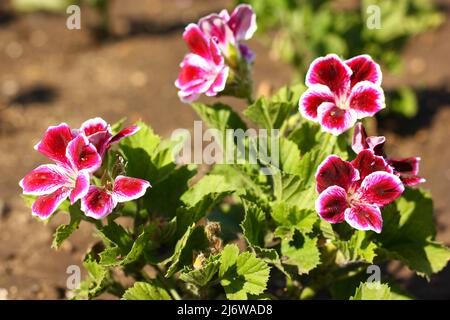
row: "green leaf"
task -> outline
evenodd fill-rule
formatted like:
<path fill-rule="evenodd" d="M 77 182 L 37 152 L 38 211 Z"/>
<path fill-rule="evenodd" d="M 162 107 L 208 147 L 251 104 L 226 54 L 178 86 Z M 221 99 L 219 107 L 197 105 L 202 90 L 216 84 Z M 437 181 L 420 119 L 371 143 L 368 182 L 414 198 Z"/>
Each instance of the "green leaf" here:
<path fill-rule="evenodd" d="M 315 223 L 318 219 L 317 213 L 315 211 L 306 209 L 301 209 L 294 205 L 285 202 L 277 201 L 272 203 L 272 208 L 271 212 L 272 218 L 276 221 L 278 225 L 288 227 L 293 229 L 298 230 L 304 234 L 310 233 L 312 230 Z"/>
<path fill-rule="evenodd" d="M 183 204 L 177 211 L 177 234 L 181 236 L 192 223 L 195 223 L 202 218 L 208 216 L 211 210 L 227 196 L 231 195 L 235 188 L 232 186 L 226 183 L 224 177 L 217 175 L 206 175 L 193 186 L 184 193 L 181 197 Z"/>
<path fill-rule="evenodd" d="M 223 133 L 227 129 L 241 129 L 246 130 L 247 126 L 236 112 L 232 110 L 232 108 L 226 105 L 221 103 L 217 103 L 213 105 L 208 105 L 200 103 L 195 103 L 191 105 L 201 119 L 206 123 L 209 128 L 213 128 L 218 129 Z"/>
<path fill-rule="evenodd" d="M 375 283 L 369 283 L 361 283 L 359 287 L 356 290 L 354 296 L 351 297 L 350 300 L 392 300 L 391 290 L 387 284 L 382 284 L 374 282 Z"/>
<path fill-rule="evenodd" d="M 82 217 L 83 213 L 81 211 L 78 206 L 70 206 L 69 209 L 70 216 L 70 220 L 69 224 L 65 225 L 59 225 L 57 228 L 55 233 L 53 237 L 52 248 L 58 249 L 62 244 L 66 240 L 77 230 L 80 224 Z"/>
<path fill-rule="evenodd" d="M 150 283 L 144 282 L 135 282 L 134 285 L 125 292 L 122 298 L 125 300 L 171 300 L 170 296 L 165 289 L 159 286 L 154 282 Z"/>
<path fill-rule="evenodd" d="M 130 176 L 147 180 L 154 186 L 169 174 L 175 167 L 172 162 L 171 150 L 177 144 L 174 142 L 172 143 L 166 142 L 160 146 L 161 138 L 153 132 L 153 130 L 143 122 L 138 122 L 137 124 L 141 129 L 134 135 L 120 141 L 119 143 L 119 147 L 127 163 L 126 170 L 127 175 Z"/>
<path fill-rule="evenodd" d="M 286 271 L 283 265 L 282 264 L 280 257 L 276 249 L 270 248 L 262 248 L 258 246 L 252 246 L 253 249 L 258 258 L 260 258 L 267 263 L 274 265 L 277 268 L 288 278 L 290 279 L 291 278 L 289 274 Z"/>
<path fill-rule="evenodd" d="M 181 196 L 183 203 L 190 207 L 193 207 L 197 205 L 207 197 L 212 195 L 212 199 L 222 194 L 229 194 L 235 190 L 233 186 L 226 183 L 225 178 L 219 175 L 207 175 L 202 178 Z"/>
<path fill-rule="evenodd" d="M 220 265 L 220 255 L 215 255 L 207 258 L 206 260 L 200 268 L 187 268 L 183 269 L 180 275 L 180 279 L 187 282 L 192 283 L 200 287 L 206 286 L 210 282 L 214 276 L 218 272 Z"/>
<path fill-rule="evenodd" d="M 224 288 L 227 298 L 231 300 L 239 300 L 248 299 L 248 295 L 257 295 L 261 294 L 266 290 L 267 282 L 269 278 L 270 268 L 264 260 L 258 259 L 253 253 L 247 252 L 238 255 L 239 249 L 234 245 L 227 245 L 222 253 L 220 271 L 221 284 Z"/>
<path fill-rule="evenodd" d="M 307 186 L 303 178 L 297 175 L 285 173 L 276 169 L 272 168 L 273 190 L 275 198 L 280 202 L 284 202 L 290 205 L 294 205 L 301 209 L 307 209 L 314 210 L 315 206 L 314 204 L 317 196 L 314 189 L 314 185 Z"/>
<path fill-rule="evenodd" d="M 247 117 L 261 128 L 264 128 L 269 130 L 276 129 L 280 129 L 284 122 L 293 110 L 292 106 L 293 105 L 287 102 L 272 102 L 264 97 L 260 97 L 255 103 L 251 105 L 244 111 L 244 115 Z"/>
<path fill-rule="evenodd" d="M 124 254 L 130 250 L 133 244 L 133 240 L 131 236 L 122 226 L 112 221 L 105 226 L 99 230 L 104 239 L 109 242 L 113 245 L 119 247 Z"/>
<path fill-rule="evenodd" d="M 183 204 L 180 199 L 181 195 L 189 189 L 189 180 L 194 177 L 197 172 L 194 166 L 184 166 L 175 170 L 163 181 L 156 186 L 147 191 L 144 201 L 145 207 L 156 214 L 170 218 L 175 217 L 177 209 Z"/>
<path fill-rule="evenodd" d="M 222 278 L 225 274 L 236 262 L 239 255 L 239 248 L 234 244 L 228 244 L 230 245 L 226 245 L 221 254 L 219 273 L 219 276 Z"/>
<path fill-rule="evenodd" d="M 317 242 L 318 238 L 316 237 L 311 238 L 302 234 L 297 230 L 292 237 L 292 239 L 287 238 L 282 240 L 281 247 L 281 251 L 283 258 L 283 262 L 290 265 L 297 266 L 299 274 L 306 274 L 310 271 L 317 267 L 320 263 L 320 253 L 317 247 Z"/>
<path fill-rule="evenodd" d="M 265 198 L 269 190 L 267 176 L 262 173 L 258 165 L 244 164 L 217 164 L 212 168 L 211 174 L 220 175 L 225 178 L 227 184 L 233 186 L 238 194 L 252 194 L 260 198 Z"/>
<path fill-rule="evenodd" d="M 369 240 L 368 240 L 366 232 L 362 231 L 356 231 L 348 241 L 338 241 L 336 244 L 338 250 L 336 258 L 336 263 L 339 265 L 346 265 L 350 263 L 357 262 L 364 262 L 373 263 L 373 259 L 376 257 L 376 253 L 377 245 Z"/>
<path fill-rule="evenodd" d="M 301 156 L 300 151 L 295 143 L 285 138 L 280 137 L 279 141 L 280 145 L 279 147 L 280 163 L 280 169 L 285 172 L 290 174 L 294 174 L 301 175 L 301 166 L 300 168 L 301 160 L 300 162 Z"/>
<path fill-rule="evenodd" d="M 303 121 L 300 125 L 289 134 L 288 139 L 296 144 L 302 155 L 310 151 L 313 147 L 317 145 L 319 141 L 317 138 L 319 135 L 322 136 L 322 134 L 320 131 L 320 125 L 314 123 L 310 121 Z"/>
<path fill-rule="evenodd" d="M 294 85 L 289 86 L 285 86 L 281 88 L 273 95 L 272 94 L 271 101 L 274 102 L 287 102 L 291 104 L 292 105 L 292 109 L 296 109 L 301 95 L 305 90 L 305 86 L 303 84 L 299 83 Z"/>
<path fill-rule="evenodd" d="M 158 135 L 154 133 L 153 129 L 143 122 L 141 120 L 135 124 L 140 127 L 140 130 L 134 135 L 120 141 L 120 147 L 126 146 L 133 149 L 142 149 L 149 155 L 153 154 L 154 151 L 161 141 L 161 139 Z"/>
<path fill-rule="evenodd" d="M 119 241 L 120 245 L 114 243 L 114 246 L 106 249 L 99 254 L 100 258 L 100 264 L 106 266 L 113 266 L 126 265 L 137 261 L 141 257 L 146 247 L 151 245 L 149 235 L 145 230 L 136 238 L 135 242 L 127 240 L 125 234 L 117 235 L 117 239 L 120 237 Z M 120 230 L 121 227 L 115 227 L 116 230 Z"/>
<path fill-rule="evenodd" d="M 177 243 L 175 247 L 173 255 L 164 262 L 165 264 L 172 263 L 166 273 L 166 277 L 170 277 L 176 272 L 177 272 L 187 265 L 193 265 L 193 256 L 196 251 L 200 251 L 205 250 L 208 246 L 208 240 L 206 237 L 203 227 L 192 224 L 187 230 L 181 239 Z"/>
<path fill-rule="evenodd" d="M 88 273 L 88 278 L 82 282 L 77 290 L 75 290 L 76 295 L 74 299 L 81 298 L 86 298 L 91 299 L 98 296 L 106 290 L 111 282 L 111 274 L 109 270 L 105 267 L 99 264 L 94 257 L 94 253 L 90 251 L 86 256 L 83 262 L 83 264 Z"/>
<path fill-rule="evenodd" d="M 255 204 L 249 201 L 242 199 L 245 211 L 245 217 L 241 225 L 243 232 L 244 236 L 249 244 L 253 246 L 264 246 L 264 238 L 266 230 L 266 219 L 264 211 Z"/>
<path fill-rule="evenodd" d="M 450 258 L 450 249 L 434 240 L 436 233 L 433 220 L 433 204 L 429 194 L 419 189 L 411 189 L 407 188 L 401 198 L 394 204 L 386 207 L 383 212 L 384 222 L 383 232 L 379 235 L 373 237 L 381 243 L 379 251 L 387 259 L 399 259 L 418 273 L 428 278 L 434 273 L 441 271 L 447 264 Z"/>

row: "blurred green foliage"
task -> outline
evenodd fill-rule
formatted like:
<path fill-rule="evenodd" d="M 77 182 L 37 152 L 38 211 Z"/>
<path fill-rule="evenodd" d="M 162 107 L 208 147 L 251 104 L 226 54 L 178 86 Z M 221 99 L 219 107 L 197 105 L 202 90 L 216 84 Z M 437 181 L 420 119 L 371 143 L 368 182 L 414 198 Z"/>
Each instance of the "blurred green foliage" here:
<path fill-rule="evenodd" d="M 67 7 L 78 2 L 79 1 L 73 0 L 11 0 L 12 8 L 17 12 L 27 12 L 44 11 L 57 12 L 61 12 L 65 11 Z"/>
<path fill-rule="evenodd" d="M 266 41 L 271 43 L 271 54 L 277 58 L 293 65 L 296 71 L 296 80 L 303 80 L 310 63 L 317 57 L 332 53 L 348 58 L 365 53 L 370 54 L 386 70 L 397 73 L 401 72 L 401 50 L 409 38 L 438 26 L 444 21 L 444 16 L 436 10 L 431 0 L 356 0 L 352 1 L 330 0 L 248 0 L 236 2 L 244 2 L 252 5 L 257 15 L 258 29 Z M 396 104 L 391 110 L 409 117 L 414 116 L 417 110 L 417 104 L 414 92 L 407 88 L 403 88 L 399 91 L 394 92 L 392 98 L 388 96 L 388 100 Z"/>
<path fill-rule="evenodd" d="M 47 12 L 54 12 L 65 13 L 67 9 L 70 5 L 85 5 L 94 9 L 97 13 L 99 18 L 91 28 L 95 35 L 99 38 L 107 36 L 109 32 L 109 22 L 108 9 L 110 0 L 11 0 L 11 4 L 14 11 L 18 13 Z"/>

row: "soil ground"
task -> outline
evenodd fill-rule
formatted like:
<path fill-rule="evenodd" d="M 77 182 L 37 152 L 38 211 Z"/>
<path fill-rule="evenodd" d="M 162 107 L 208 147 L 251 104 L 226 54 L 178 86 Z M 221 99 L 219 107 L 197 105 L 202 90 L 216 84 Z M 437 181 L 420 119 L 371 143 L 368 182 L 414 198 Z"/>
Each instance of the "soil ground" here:
<path fill-rule="evenodd" d="M 36 14 L 15 17 L 7 15 L 0 16 L 0 279 L 0 298 L 19 299 L 57 299 L 66 297 L 66 267 L 79 264 L 85 252 L 94 239 L 90 228 L 83 225 L 59 251 L 50 248 L 53 233 L 56 226 L 67 218 L 59 215 L 45 225 L 33 218 L 20 197 L 18 182 L 29 170 L 47 161 L 32 149 L 48 126 L 64 122 L 76 127 L 86 119 L 99 116 L 113 123 L 127 114 L 130 123 L 138 119 L 146 120 L 161 136 L 168 136 L 176 128 L 192 128 L 196 115 L 189 107 L 179 102 L 173 83 L 186 48 L 181 38 L 184 25 L 206 14 L 230 6 L 230 1 L 160 0 L 127 0 L 127 5 L 117 0 L 111 9 L 115 37 L 104 41 L 96 41 L 85 24 L 81 30 L 67 30 L 65 26 L 66 17 L 62 15 Z M 418 116 L 408 122 L 394 117 L 384 119 L 380 126 L 389 139 L 391 154 L 406 156 L 421 155 L 421 174 L 428 180 L 423 186 L 431 191 L 435 200 L 435 215 L 438 228 L 438 239 L 450 246 L 450 201 L 448 195 L 450 184 L 450 151 L 448 147 L 450 115 L 450 66 L 447 61 L 450 51 L 450 22 L 448 18 L 440 28 L 411 40 L 404 53 L 405 71 L 402 77 L 385 76 L 386 87 L 402 84 L 412 85 L 418 89 L 421 110 Z M 266 92 L 268 87 L 277 88 L 291 81 L 292 73 L 289 67 L 272 59 L 266 47 L 254 39 L 250 44 L 257 54 L 255 69 L 256 88 Z M 450 266 L 434 277 L 430 283 L 413 275 L 407 269 L 390 266 L 391 270 L 417 298 L 450 298 Z M 238 100 L 228 99 L 239 111 L 244 106 Z M 449 3 L 444 2 L 444 9 L 449 17 Z"/>

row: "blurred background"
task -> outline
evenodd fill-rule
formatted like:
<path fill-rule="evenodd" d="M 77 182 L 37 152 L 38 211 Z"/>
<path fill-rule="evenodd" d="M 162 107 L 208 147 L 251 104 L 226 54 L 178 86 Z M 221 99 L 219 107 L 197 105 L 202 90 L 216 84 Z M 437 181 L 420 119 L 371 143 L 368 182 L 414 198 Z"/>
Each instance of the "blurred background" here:
<path fill-rule="evenodd" d="M 175 128 L 191 129 L 196 116 L 190 107 L 179 102 L 174 84 L 179 64 L 187 50 L 181 36 L 185 25 L 205 15 L 226 8 L 230 10 L 240 1 L 219 0 L 0 0 L 0 299 L 66 299 L 66 268 L 72 264 L 78 264 L 93 239 L 90 228 L 84 225 L 57 251 L 50 248 L 54 227 L 66 219 L 60 215 L 45 225 L 36 220 L 22 202 L 18 182 L 27 172 L 46 160 L 32 149 L 48 127 L 64 121 L 76 128 L 87 118 L 100 116 L 112 123 L 126 116 L 130 123 L 139 119 L 146 121 L 162 136 L 169 136 Z M 421 175 L 428 180 L 423 186 L 433 193 L 439 240 L 450 246 L 450 149 L 449 145 L 450 131 L 450 1 L 416 0 L 249 0 L 257 14 L 258 32 L 248 45 L 257 53 L 254 69 L 256 94 L 268 95 L 282 85 L 302 81 L 309 64 L 315 57 L 334 52 L 346 58 L 363 53 L 371 54 L 382 66 L 388 109 L 379 114 L 369 130 L 372 135 L 377 130 L 388 137 L 388 153 L 393 156 L 422 156 Z M 450 266 L 427 282 L 399 264 L 393 263 L 385 266 L 385 272 L 391 273 L 417 298 L 450 299 Z M 81 30 L 70 30 L 66 28 L 67 6 L 77 3 L 81 8 Z M 246 106 L 240 101 L 226 98 L 239 111 Z"/>

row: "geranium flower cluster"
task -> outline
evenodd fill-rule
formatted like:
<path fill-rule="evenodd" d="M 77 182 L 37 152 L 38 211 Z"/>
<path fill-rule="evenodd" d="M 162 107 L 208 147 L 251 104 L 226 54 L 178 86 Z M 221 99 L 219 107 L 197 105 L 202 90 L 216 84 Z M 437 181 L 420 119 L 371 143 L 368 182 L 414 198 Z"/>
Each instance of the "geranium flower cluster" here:
<path fill-rule="evenodd" d="M 362 55 L 343 61 L 335 54 L 331 54 L 318 58 L 312 62 L 306 76 L 306 84 L 308 88 L 302 96 L 299 102 L 299 110 L 303 117 L 318 123 L 322 126 L 322 130 L 337 136 L 353 127 L 358 119 L 372 116 L 385 107 L 385 100 L 384 93 L 381 87 L 382 75 L 380 67 L 367 55 Z"/>
<path fill-rule="evenodd" d="M 112 134 L 110 125 L 100 118 L 96 118 L 85 121 L 79 129 L 72 129 L 65 123 L 49 127 L 41 141 L 34 148 L 55 163 L 42 165 L 31 171 L 19 182 L 24 194 L 38 196 L 32 206 L 32 214 L 43 219 L 48 219 L 65 200 L 69 198 L 71 205 L 81 199 L 81 210 L 88 216 L 96 219 L 100 219 L 111 213 L 118 203 L 136 199 L 144 195 L 150 183 L 140 179 L 118 175 L 117 177 L 104 179 L 104 185 L 98 186 L 91 183 L 92 177 L 97 170 L 101 168 L 104 157 L 111 145 L 126 137 L 133 135 L 140 129 L 136 126 L 131 126 L 122 130 L 115 135 Z"/>
<path fill-rule="evenodd" d="M 323 219 L 331 223 L 339 223 L 345 221 L 353 227 L 360 230 L 372 230 L 378 233 L 382 230 L 382 224 L 381 209 L 398 198 L 404 192 L 404 186 L 398 176 L 394 174 L 392 169 L 383 158 L 374 154 L 372 150 L 367 149 L 360 152 L 352 162 L 345 161 L 335 155 L 330 155 L 318 168 L 316 175 L 316 190 L 319 194 L 316 204 L 316 210 Z"/>
<path fill-rule="evenodd" d="M 353 150 L 357 153 L 357 157 L 351 162 L 345 161 L 335 155 L 329 156 L 318 168 L 316 175 L 316 190 L 319 194 L 316 204 L 316 210 L 323 219 L 332 223 L 337 223 L 345 221 L 353 227 L 360 230 L 372 230 L 378 233 L 382 230 L 382 220 L 381 211 L 384 206 L 394 201 L 403 193 L 405 186 L 413 186 L 426 180 L 418 176 L 420 158 L 414 157 L 402 159 L 389 159 L 384 153 L 383 146 L 385 142 L 385 137 L 368 137 L 362 124 L 358 123 L 355 128 L 352 144 Z"/>
<path fill-rule="evenodd" d="M 248 66 L 253 62 L 254 56 L 253 52 L 242 42 L 251 38 L 256 30 L 256 16 L 250 5 L 243 4 L 236 7 L 230 15 L 226 9 L 217 14 L 211 14 L 200 19 L 197 24 L 191 23 L 186 27 L 183 37 L 190 51 L 184 58 L 180 65 L 181 69 L 175 84 L 179 90 L 178 94 L 181 100 L 186 103 L 194 102 L 202 93 L 208 96 L 214 96 L 225 90 L 228 82 L 230 87 L 236 87 L 234 94 L 250 89 L 242 85 L 248 82 Z"/>

